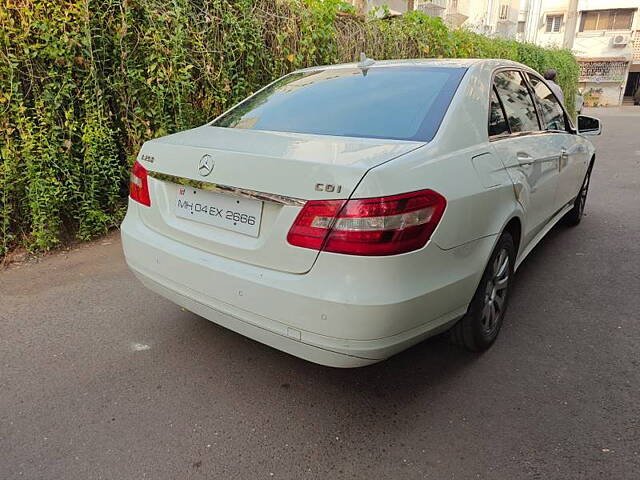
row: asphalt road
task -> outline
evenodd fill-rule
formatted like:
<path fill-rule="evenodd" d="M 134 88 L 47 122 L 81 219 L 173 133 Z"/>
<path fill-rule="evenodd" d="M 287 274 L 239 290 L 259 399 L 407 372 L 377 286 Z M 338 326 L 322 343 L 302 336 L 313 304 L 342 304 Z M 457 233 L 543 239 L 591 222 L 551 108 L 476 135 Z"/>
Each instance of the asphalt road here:
<path fill-rule="evenodd" d="M 69 252 L 44 257 L 39 263 L 12 267 L 0 274 L 0 479 L 289 479 L 310 478 L 347 479 L 638 479 L 640 470 L 640 109 L 600 111 L 607 132 L 595 141 L 599 148 L 585 220 L 576 228 L 558 227 L 542 242 L 519 270 L 506 323 L 494 348 L 480 356 L 468 354 L 439 339 L 429 340 L 381 364 L 361 369 L 336 370 L 307 363 L 226 330 L 179 308 L 142 288 L 124 265 L 117 234 Z"/>

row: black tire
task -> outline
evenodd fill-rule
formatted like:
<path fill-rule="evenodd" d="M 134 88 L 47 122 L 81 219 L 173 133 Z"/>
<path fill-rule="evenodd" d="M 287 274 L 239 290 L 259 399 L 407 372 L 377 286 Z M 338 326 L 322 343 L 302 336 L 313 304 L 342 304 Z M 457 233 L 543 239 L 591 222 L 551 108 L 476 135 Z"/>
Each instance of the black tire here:
<path fill-rule="evenodd" d="M 570 226 L 577 226 L 581 221 L 583 215 L 587 197 L 590 181 L 593 164 L 593 160 L 588 169 L 577 197 L 574 202 L 573 208 L 565 215 L 564 220 L 565 223 Z"/>
<path fill-rule="evenodd" d="M 510 233 L 506 232 L 501 235 L 494 249 L 465 316 L 450 329 L 450 338 L 453 343 L 470 351 L 479 352 L 488 349 L 494 342 L 499 334 L 508 305 L 509 295 L 513 278 L 516 252 L 513 239 Z M 505 258 L 507 259 L 506 270 L 507 274 L 506 278 L 502 276 L 501 268 Z M 498 288 L 502 283 L 504 279 L 504 289 Z M 490 319 L 492 308 L 495 316 Z"/>

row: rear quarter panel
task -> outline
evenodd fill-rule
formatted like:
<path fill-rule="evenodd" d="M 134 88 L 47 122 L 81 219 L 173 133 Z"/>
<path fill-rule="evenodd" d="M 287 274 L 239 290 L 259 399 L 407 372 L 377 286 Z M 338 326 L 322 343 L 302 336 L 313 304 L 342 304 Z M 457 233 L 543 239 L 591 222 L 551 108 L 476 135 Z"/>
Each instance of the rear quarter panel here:
<path fill-rule="evenodd" d="M 518 207 L 515 197 L 512 182 L 499 158 L 490 151 L 487 145 L 479 145 L 448 154 L 437 155 L 431 148 L 421 148 L 409 155 L 371 170 L 356 189 L 353 196 L 362 198 L 383 195 L 389 195 L 423 189 L 432 189 L 443 195 L 447 201 L 445 213 L 431 239 L 442 249 L 450 249 L 484 237 L 498 234 L 510 218 L 517 214 Z"/>

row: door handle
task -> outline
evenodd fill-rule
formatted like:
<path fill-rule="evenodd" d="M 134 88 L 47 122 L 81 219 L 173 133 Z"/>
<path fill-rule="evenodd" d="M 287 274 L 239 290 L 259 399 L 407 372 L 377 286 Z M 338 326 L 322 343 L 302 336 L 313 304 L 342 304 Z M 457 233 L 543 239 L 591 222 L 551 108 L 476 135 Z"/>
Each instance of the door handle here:
<path fill-rule="evenodd" d="M 559 158 L 558 167 L 559 170 L 562 170 L 563 166 L 567 164 L 569 156 L 567 151 L 566 148 L 562 148 L 561 151 Z"/>
<path fill-rule="evenodd" d="M 534 158 L 530 155 L 525 152 L 518 152 L 516 155 L 517 160 L 519 164 L 519 165 L 524 166 L 530 165 L 534 163 Z"/>

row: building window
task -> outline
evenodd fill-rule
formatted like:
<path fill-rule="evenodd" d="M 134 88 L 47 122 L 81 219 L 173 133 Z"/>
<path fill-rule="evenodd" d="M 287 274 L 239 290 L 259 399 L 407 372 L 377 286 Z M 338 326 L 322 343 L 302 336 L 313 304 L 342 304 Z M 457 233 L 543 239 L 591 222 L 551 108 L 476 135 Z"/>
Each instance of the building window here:
<path fill-rule="evenodd" d="M 579 82 L 620 82 L 624 81 L 625 75 L 627 70 L 628 62 L 624 61 L 586 61 L 584 62 L 580 62 L 580 67 Z"/>
<path fill-rule="evenodd" d="M 632 26 L 635 9 L 612 9 L 610 10 L 602 10 L 586 11 L 582 12 L 580 27 L 580 31 L 609 30 L 630 30 Z"/>
<path fill-rule="evenodd" d="M 517 25 L 517 33 L 523 33 L 525 32 L 525 28 L 526 22 L 524 21 L 519 21 Z"/>
<path fill-rule="evenodd" d="M 546 18 L 546 33 L 556 33 L 560 32 L 561 27 L 563 19 L 563 15 L 548 15 Z"/>
<path fill-rule="evenodd" d="M 510 5 L 506 4 L 502 4 L 504 5 L 500 5 L 499 12 L 499 20 L 505 21 L 509 19 L 510 7 Z"/>

